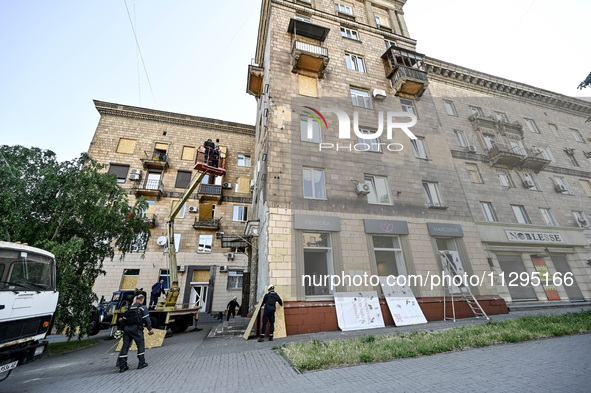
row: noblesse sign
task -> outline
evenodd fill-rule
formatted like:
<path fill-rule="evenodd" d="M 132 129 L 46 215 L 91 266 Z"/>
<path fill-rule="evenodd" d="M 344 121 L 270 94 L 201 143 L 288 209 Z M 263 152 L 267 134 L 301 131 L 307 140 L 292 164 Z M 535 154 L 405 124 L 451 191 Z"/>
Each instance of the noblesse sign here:
<path fill-rule="evenodd" d="M 564 242 L 560 234 L 556 233 L 536 232 L 523 231 L 511 230 L 505 230 L 508 240 L 512 242 L 523 242 L 546 243 L 564 243 Z"/>

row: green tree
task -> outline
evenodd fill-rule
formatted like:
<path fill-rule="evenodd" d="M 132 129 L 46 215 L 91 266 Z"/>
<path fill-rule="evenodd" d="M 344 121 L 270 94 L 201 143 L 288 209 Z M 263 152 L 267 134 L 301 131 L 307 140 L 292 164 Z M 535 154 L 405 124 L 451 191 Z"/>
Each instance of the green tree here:
<path fill-rule="evenodd" d="M 591 72 L 584 81 L 579 84 L 578 89 L 582 89 L 588 87 L 590 84 L 591 86 Z"/>
<path fill-rule="evenodd" d="M 122 251 L 121 260 L 134 242 L 147 242 L 150 236 L 149 226 L 142 214 L 148 205 L 141 197 L 134 205 L 130 206 L 125 190 L 118 185 L 115 175 L 99 171 L 105 167 L 85 154 L 71 161 L 58 162 L 55 153 L 37 148 L 0 145 L 0 240 L 19 241 L 55 253 L 57 266 L 57 287 L 60 292 L 55 325 L 60 330 L 64 329 L 70 339 L 79 327 L 81 334 L 88 334 L 94 303 L 98 298 L 91 289 L 99 274 L 104 274 L 103 263 L 106 258 L 113 259 L 116 248 Z"/>

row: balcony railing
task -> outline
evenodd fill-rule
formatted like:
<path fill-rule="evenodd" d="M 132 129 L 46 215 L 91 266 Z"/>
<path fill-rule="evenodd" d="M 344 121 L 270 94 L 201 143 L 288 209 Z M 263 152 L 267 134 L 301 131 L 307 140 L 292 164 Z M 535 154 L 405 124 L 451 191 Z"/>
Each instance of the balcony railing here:
<path fill-rule="evenodd" d="M 222 193 L 222 186 L 220 185 L 200 184 L 198 193 L 200 194 L 221 195 Z"/>
<path fill-rule="evenodd" d="M 299 70 L 307 71 L 318 75 L 318 77 L 322 77 L 329 61 L 328 53 L 328 49 L 314 44 L 296 40 L 293 45 L 292 52 L 293 71 L 296 72 Z"/>
<path fill-rule="evenodd" d="M 149 178 L 142 181 L 137 181 L 133 187 L 138 195 L 142 195 L 153 196 L 159 197 L 163 195 L 164 191 L 164 187 L 162 181 L 158 179 L 149 179 Z"/>
<path fill-rule="evenodd" d="M 429 84 L 423 55 L 416 52 L 393 46 L 391 46 L 382 56 L 386 72 L 386 76 L 392 80 L 392 84 L 397 94 L 409 95 L 419 97 L 423 94 Z"/>
<path fill-rule="evenodd" d="M 195 229 L 204 229 L 217 230 L 219 229 L 220 219 L 209 219 L 201 220 L 198 218 L 196 218 L 194 223 L 193 226 Z"/>

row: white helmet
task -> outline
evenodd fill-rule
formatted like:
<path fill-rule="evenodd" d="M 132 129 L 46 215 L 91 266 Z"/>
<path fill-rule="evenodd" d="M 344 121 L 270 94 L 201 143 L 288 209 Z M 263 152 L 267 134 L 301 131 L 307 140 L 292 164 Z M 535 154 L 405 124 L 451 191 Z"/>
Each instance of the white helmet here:
<path fill-rule="evenodd" d="M 237 296 L 235 296 L 234 295 L 233 300 L 236 300 L 237 298 Z"/>
<path fill-rule="evenodd" d="M 274 285 L 272 284 L 268 286 L 268 291 L 270 291 L 274 289 Z"/>

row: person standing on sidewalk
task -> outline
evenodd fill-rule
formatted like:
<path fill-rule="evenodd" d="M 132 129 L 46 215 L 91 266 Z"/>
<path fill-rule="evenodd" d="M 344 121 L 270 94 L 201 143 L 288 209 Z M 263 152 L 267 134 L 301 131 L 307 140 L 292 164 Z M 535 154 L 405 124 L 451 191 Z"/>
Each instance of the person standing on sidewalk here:
<path fill-rule="evenodd" d="M 240 306 L 237 301 L 237 296 L 234 296 L 232 300 L 228 303 L 227 308 L 227 321 L 229 321 L 230 317 L 231 314 L 233 318 L 235 318 L 236 312 L 236 308 L 240 308 Z"/>
<path fill-rule="evenodd" d="M 146 368 L 149 364 L 145 362 L 145 346 L 143 328 L 145 323 L 150 335 L 154 334 L 152 327 L 148 309 L 143 304 L 145 300 L 144 296 L 140 294 L 136 297 L 136 302 L 129 307 L 125 312 L 121 320 L 123 327 L 123 345 L 118 358 L 119 362 L 120 373 L 128 370 L 127 359 L 128 351 L 132 340 L 136 343 L 137 349 L 137 356 L 139 361 L 138 365 L 138 369 Z"/>
<path fill-rule="evenodd" d="M 269 341 L 273 341 L 274 326 L 275 320 L 276 303 L 279 303 L 280 306 L 283 306 L 283 302 L 279 296 L 274 290 L 274 285 L 269 285 L 268 289 L 268 293 L 264 296 L 263 301 L 264 308 L 263 317 L 263 323 L 260 336 L 258 342 L 264 341 L 264 338 L 266 329 L 267 321 L 269 322 L 269 330 L 270 334 Z"/>

